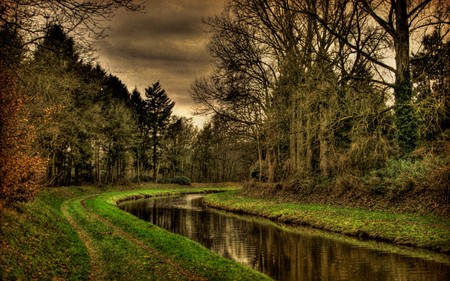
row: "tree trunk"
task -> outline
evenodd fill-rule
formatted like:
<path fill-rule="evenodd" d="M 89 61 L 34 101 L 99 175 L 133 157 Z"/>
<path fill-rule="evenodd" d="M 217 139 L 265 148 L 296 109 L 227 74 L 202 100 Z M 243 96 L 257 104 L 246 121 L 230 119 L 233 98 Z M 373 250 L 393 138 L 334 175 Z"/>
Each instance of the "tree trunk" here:
<path fill-rule="evenodd" d="M 155 129 L 154 128 L 153 135 L 153 172 L 154 182 L 157 183 L 157 169 L 158 171 L 157 164 L 157 154 L 156 156 L 157 150 L 157 142 L 156 144 L 157 138 L 157 133 Z"/>
<path fill-rule="evenodd" d="M 137 182 L 140 183 L 140 151 L 138 148 L 137 155 Z"/>
<path fill-rule="evenodd" d="M 257 132 L 257 138 L 256 136 L 257 141 L 258 159 L 259 176 L 258 177 L 259 181 L 262 181 L 263 166 L 262 151 L 261 142 L 259 134 L 259 132 Z"/>
<path fill-rule="evenodd" d="M 396 55 L 396 78 L 394 91 L 396 107 L 396 120 L 398 143 L 402 153 L 406 154 L 414 150 L 417 144 L 418 138 L 418 122 L 415 110 L 411 103 L 413 94 L 411 77 L 410 73 L 409 52 L 409 27 L 407 11 L 407 5 L 406 1 L 396 1 L 396 33 L 394 39 Z"/>

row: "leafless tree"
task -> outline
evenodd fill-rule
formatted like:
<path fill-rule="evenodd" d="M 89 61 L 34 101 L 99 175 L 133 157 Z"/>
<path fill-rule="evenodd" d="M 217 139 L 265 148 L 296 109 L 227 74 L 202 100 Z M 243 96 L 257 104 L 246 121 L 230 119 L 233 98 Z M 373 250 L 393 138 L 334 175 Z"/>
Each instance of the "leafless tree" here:
<path fill-rule="evenodd" d="M 102 1 L 82 0 L 60 0 L 56 1 L 48 0 L 5 0 L 0 2 L 0 27 L 7 27 L 13 30 L 21 36 L 22 40 L 22 49 L 30 49 L 41 40 L 45 34 L 47 26 L 58 25 L 62 26 L 67 33 L 74 38 L 76 42 L 81 43 L 88 44 L 87 38 L 101 38 L 106 36 L 107 25 L 108 21 L 112 19 L 116 10 L 122 8 L 132 11 L 139 11 L 143 9 L 143 4 L 139 3 L 135 0 L 106 0 Z"/>
<path fill-rule="evenodd" d="M 411 1 L 401 0 L 354 0 L 352 4 L 347 11 L 358 10 L 364 13 L 363 17 L 369 17 L 370 21 L 368 23 L 372 28 L 381 31 L 377 37 L 373 37 L 373 40 L 383 41 L 387 43 L 377 45 L 377 52 L 394 53 L 395 66 L 386 62 L 386 57 L 374 56 L 374 49 L 365 45 L 357 45 L 354 40 L 348 38 L 340 31 L 328 23 L 327 18 L 314 12 L 303 10 L 298 12 L 305 12 L 313 17 L 339 40 L 355 51 L 357 55 L 363 57 L 378 69 L 380 68 L 394 75 L 395 79 L 394 83 L 379 80 L 385 84 L 390 84 L 394 91 L 395 102 L 396 124 L 398 132 L 398 144 L 403 153 L 407 153 L 415 149 L 418 141 L 418 121 L 412 101 L 413 97 L 413 91 L 410 71 L 411 39 L 418 32 L 427 32 L 428 28 L 435 26 L 448 26 L 450 11 L 448 1 L 432 0 Z M 383 78 L 381 74 L 378 78 Z"/>

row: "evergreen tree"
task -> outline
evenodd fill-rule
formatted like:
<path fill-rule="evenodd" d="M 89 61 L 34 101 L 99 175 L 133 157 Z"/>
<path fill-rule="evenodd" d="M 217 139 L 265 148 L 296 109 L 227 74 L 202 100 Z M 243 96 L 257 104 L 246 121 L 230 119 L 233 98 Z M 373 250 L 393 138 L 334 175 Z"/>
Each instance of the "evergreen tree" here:
<path fill-rule="evenodd" d="M 50 26 L 46 35 L 34 54 L 34 58 L 29 65 L 29 75 L 26 80 L 28 84 L 25 90 L 33 94 L 35 103 L 33 108 L 35 124 L 38 129 L 39 145 L 50 160 L 48 171 L 48 184 L 57 185 L 82 184 L 87 182 L 106 183 L 125 179 L 126 169 L 129 157 L 128 151 L 135 142 L 136 122 L 131 113 L 135 109 L 130 106 L 129 93 L 125 85 L 116 77 L 108 74 L 99 66 L 94 66 L 81 61 L 73 39 L 68 36 L 60 26 Z"/>
<path fill-rule="evenodd" d="M 170 119 L 175 102 L 171 101 L 163 88 L 162 90 L 160 83 L 157 82 L 145 89 L 144 110 L 145 108 L 145 123 L 147 127 L 151 141 L 152 157 L 152 162 L 153 176 L 156 183 L 159 170 L 159 162 L 161 143 L 164 134 Z"/>
<path fill-rule="evenodd" d="M 415 89 L 416 103 L 421 117 L 421 136 L 427 139 L 436 139 L 446 130 L 450 130 L 450 41 L 445 42 L 442 37 L 438 29 L 431 34 L 425 35 L 422 40 L 423 51 L 416 54 L 411 58 L 412 78 L 416 86 Z"/>
<path fill-rule="evenodd" d="M 134 167 L 137 181 L 139 182 L 141 179 L 142 168 L 147 166 L 146 154 L 144 153 L 148 137 L 148 130 L 145 121 L 145 103 L 139 91 L 135 88 L 130 96 L 130 104 L 133 110 L 135 120 L 137 124 L 139 132 L 139 139 L 134 147 L 135 161 Z"/>

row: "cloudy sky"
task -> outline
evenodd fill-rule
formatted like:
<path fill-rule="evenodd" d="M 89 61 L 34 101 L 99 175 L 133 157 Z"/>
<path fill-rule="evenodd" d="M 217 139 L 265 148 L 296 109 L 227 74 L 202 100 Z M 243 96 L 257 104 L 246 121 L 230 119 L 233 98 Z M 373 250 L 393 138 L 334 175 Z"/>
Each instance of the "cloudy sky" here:
<path fill-rule="evenodd" d="M 196 77 L 207 75 L 212 65 L 206 47 L 210 35 L 206 32 L 208 27 L 202 23 L 202 19 L 218 14 L 222 11 L 225 0 L 145 0 L 145 9 L 142 13 L 119 10 L 110 25 L 111 29 L 108 33 L 108 37 L 95 43 L 99 56 L 98 60 L 105 70 L 117 76 L 126 84 L 130 91 L 136 87 L 141 93 L 156 81 L 160 81 L 161 85 L 166 91 L 169 97 L 176 102 L 174 114 L 181 116 L 193 117 L 197 124 L 204 122 L 204 118 L 192 116 L 194 104 L 188 92 L 191 84 Z"/>

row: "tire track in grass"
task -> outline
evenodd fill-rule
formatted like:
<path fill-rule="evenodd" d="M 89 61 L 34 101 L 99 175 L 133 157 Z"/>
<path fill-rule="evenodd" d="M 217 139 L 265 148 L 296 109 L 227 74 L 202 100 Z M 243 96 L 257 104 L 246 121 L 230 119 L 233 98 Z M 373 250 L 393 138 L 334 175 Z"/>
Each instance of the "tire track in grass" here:
<path fill-rule="evenodd" d="M 137 246 L 158 258 L 158 259 L 175 268 L 178 272 L 189 280 L 207 280 L 206 278 L 199 276 L 195 273 L 188 270 L 184 268 L 177 263 L 171 259 L 165 256 L 161 253 L 155 249 L 149 246 L 142 241 L 134 237 L 120 228 L 116 226 L 110 221 L 101 216 L 96 213 L 86 205 L 86 201 L 96 196 L 97 195 L 89 195 L 81 200 L 81 205 L 92 217 L 113 229 L 114 234 L 133 243 Z"/>
<path fill-rule="evenodd" d="M 155 255 L 147 255 L 149 252 L 135 244 L 134 242 L 124 237 L 117 232 L 114 227 L 104 221 L 98 219 L 97 215 L 84 208 L 80 201 L 86 197 L 79 197 L 64 202 L 61 209 L 65 217 L 79 236 L 88 251 L 90 269 L 89 280 L 118 280 L 116 279 L 133 280 L 141 279 L 150 280 L 189 280 L 185 276 L 175 270 L 170 270 L 171 265 L 167 264 L 165 260 Z M 113 257 L 107 251 L 115 252 L 114 247 L 118 247 L 122 249 L 129 249 L 129 257 L 121 256 L 129 261 L 117 264 L 121 268 L 111 267 L 110 259 Z M 104 247 L 114 239 L 118 239 L 113 248 L 106 248 Z M 146 266 L 148 271 L 138 273 L 134 269 L 140 268 L 141 271 Z M 141 250 L 140 254 L 134 250 L 134 248 Z M 129 272 L 134 274 L 128 275 Z M 154 274 L 148 275 L 149 272 Z M 127 244 L 131 246 L 131 249 Z"/>
<path fill-rule="evenodd" d="M 76 232 L 84 244 L 88 252 L 90 260 L 89 262 L 90 266 L 89 280 L 106 280 L 106 274 L 102 269 L 104 268 L 103 261 L 101 258 L 101 255 L 95 246 L 91 237 L 80 225 L 76 223 L 74 219 L 69 215 L 68 210 L 68 206 L 74 199 L 64 201 L 61 207 L 62 214 Z"/>

